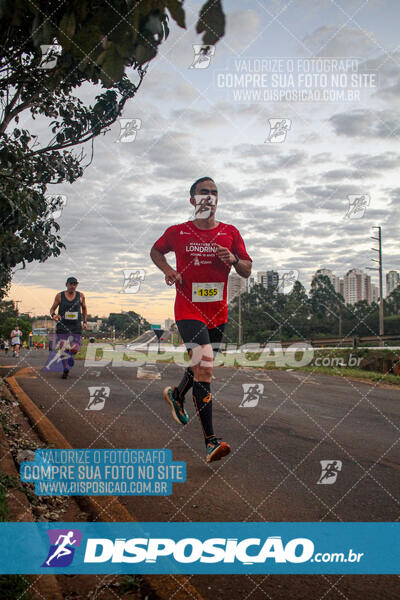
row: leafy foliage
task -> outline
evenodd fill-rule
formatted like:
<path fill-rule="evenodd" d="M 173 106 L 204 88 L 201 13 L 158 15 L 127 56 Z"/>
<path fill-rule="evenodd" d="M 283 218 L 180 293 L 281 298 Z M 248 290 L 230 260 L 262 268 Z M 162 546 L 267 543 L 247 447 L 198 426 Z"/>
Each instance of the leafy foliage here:
<path fill-rule="evenodd" d="M 107 319 L 103 324 L 102 329 L 109 332 L 110 328 L 114 327 L 116 336 L 119 337 L 129 338 L 130 337 L 134 338 L 138 336 L 139 324 L 141 333 L 150 328 L 150 323 L 134 311 L 129 311 L 124 313 L 111 313 Z"/>
<path fill-rule="evenodd" d="M 13 317 L 9 317 L 0 324 L 0 334 L 3 339 L 10 339 L 10 333 L 15 327 L 17 321 L 20 330 L 21 330 L 22 334 L 22 340 L 25 341 L 29 338 L 29 333 L 31 330 L 31 321 L 24 318 L 19 317 L 16 321 Z"/>
<path fill-rule="evenodd" d="M 392 315 L 400 315 L 400 285 L 394 289 L 384 302 L 385 307 L 384 308 L 384 314 L 391 316 Z"/>
<path fill-rule="evenodd" d="M 0 324 L 4 322 L 7 318 L 12 317 L 14 320 L 15 323 L 18 316 L 18 312 L 13 301 L 0 301 Z"/>
<path fill-rule="evenodd" d="M 13 267 L 35 260 L 44 261 L 51 256 L 58 256 L 64 247 L 59 235 L 59 226 L 53 215 L 61 204 L 61 197 L 50 203 L 45 194 L 48 185 L 76 181 L 83 173 L 84 153 L 73 153 L 72 149 L 106 132 L 121 114 L 127 101 L 135 96 L 145 75 L 144 65 L 155 57 L 159 46 L 169 33 L 168 21 L 170 17 L 181 27 L 185 27 L 185 14 L 182 1 L 176 0 L 66 0 L 39 0 L 33 3 L 28 0 L 0 0 L 0 103 L 2 110 L 0 121 L 0 276 L 0 298 L 4 296 L 10 283 Z M 204 43 L 210 43 L 210 30 L 214 44 L 224 33 L 220 2 L 216 0 L 203 6 L 199 21 Z M 24 112 L 42 124 L 47 120 L 50 138 L 43 142 L 19 122 Z M 86 107 L 76 94 L 83 84 L 95 86 L 99 91 L 92 105 Z"/>
<path fill-rule="evenodd" d="M 309 297 L 300 281 L 296 281 L 291 292 L 284 295 L 272 287 L 265 288 L 257 283 L 249 293 L 242 294 L 243 343 L 252 342 L 262 343 L 282 340 L 333 337 L 339 336 L 339 318 L 342 318 L 342 336 L 366 336 L 379 334 L 379 308 L 376 302 L 369 304 L 364 300 L 353 305 L 345 303 L 343 296 L 335 291 L 329 278 L 324 275 L 318 275 L 313 279 Z M 385 333 L 399 333 L 400 305 L 400 286 L 384 301 Z M 229 317 L 225 337 L 226 342 L 236 344 L 238 340 L 238 301 L 236 297 L 230 306 Z"/>
<path fill-rule="evenodd" d="M 31 320 L 25 316 L 19 317 L 18 312 L 13 301 L 0 301 L 0 339 L 10 339 L 10 333 L 14 328 L 17 322 L 22 332 L 24 341 L 26 340 L 31 330 Z"/>
<path fill-rule="evenodd" d="M 224 35 L 225 29 L 225 17 L 220 0 L 208 0 L 202 8 L 200 14 L 196 29 L 197 33 L 204 33 L 203 40 L 203 44 L 214 44 Z"/>

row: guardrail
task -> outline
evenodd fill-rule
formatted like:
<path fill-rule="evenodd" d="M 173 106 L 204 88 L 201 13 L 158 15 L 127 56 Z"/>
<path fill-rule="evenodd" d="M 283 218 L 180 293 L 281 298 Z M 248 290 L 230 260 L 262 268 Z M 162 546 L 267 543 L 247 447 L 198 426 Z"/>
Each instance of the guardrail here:
<path fill-rule="evenodd" d="M 376 343 L 382 347 L 386 341 L 398 341 L 400 344 L 400 335 L 396 334 L 390 334 L 392 335 L 372 336 L 356 336 L 332 338 L 304 339 L 293 340 L 281 342 L 282 347 L 286 347 L 294 343 L 304 343 L 306 342 L 312 345 L 313 347 L 320 346 L 328 347 L 333 346 L 348 346 L 352 348 L 357 348 L 362 343 Z"/>

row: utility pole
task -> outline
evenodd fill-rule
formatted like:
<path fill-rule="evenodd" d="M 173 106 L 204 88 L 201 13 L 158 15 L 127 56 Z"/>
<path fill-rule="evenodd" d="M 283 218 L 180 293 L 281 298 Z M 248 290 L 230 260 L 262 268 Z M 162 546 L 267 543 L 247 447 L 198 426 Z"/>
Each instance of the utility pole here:
<path fill-rule="evenodd" d="M 378 248 L 371 248 L 378 253 L 378 259 L 370 259 L 377 263 L 378 263 L 378 267 L 366 267 L 370 270 L 374 270 L 379 271 L 379 296 L 380 294 L 379 303 L 379 334 L 380 336 L 384 335 L 384 329 L 383 298 L 383 271 L 382 248 L 382 235 L 381 226 L 377 226 L 372 228 L 378 230 L 378 237 L 372 237 L 370 238 L 378 241 Z M 383 340 L 380 345 L 384 345 Z"/>
<path fill-rule="evenodd" d="M 238 316 L 238 344 L 240 348 L 243 342 L 242 321 L 242 316 L 241 295 L 241 286 L 239 286 L 239 292 L 238 311 L 239 315 Z"/>

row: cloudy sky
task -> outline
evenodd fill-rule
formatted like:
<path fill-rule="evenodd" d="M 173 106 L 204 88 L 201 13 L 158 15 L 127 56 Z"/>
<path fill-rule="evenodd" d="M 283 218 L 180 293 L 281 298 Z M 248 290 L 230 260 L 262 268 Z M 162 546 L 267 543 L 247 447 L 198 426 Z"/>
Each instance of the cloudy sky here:
<path fill-rule="evenodd" d="M 219 42 L 207 68 L 190 68 L 194 55 L 193 45 L 201 42 L 194 27 L 202 1 L 186 0 L 187 31 L 171 23 L 171 34 L 152 61 L 138 95 L 125 107 L 124 118 L 142 121 L 134 141 L 119 143 L 120 123 L 95 141 L 95 157 L 82 178 L 72 185 L 52 186 L 48 193 L 65 194 L 67 201 L 59 220 L 63 240 L 67 247 L 60 257 L 16 271 L 10 297 L 21 301 L 20 310 L 38 314 L 47 313 L 55 294 L 63 288 L 67 276 L 75 275 L 87 297 L 89 313 L 102 315 L 132 309 L 156 324 L 173 315 L 174 290 L 165 286 L 164 279 L 148 257 L 151 246 L 168 226 L 191 219 L 188 190 L 194 180 L 207 174 L 216 180 L 219 190 L 218 218 L 239 228 L 253 261 L 253 271 L 294 268 L 308 291 L 314 270 L 325 266 L 341 276 L 350 268 L 372 266 L 372 226 L 383 226 L 384 271 L 400 269 L 399 230 L 400 179 L 398 174 L 400 119 L 400 51 L 395 51 L 398 44 L 398 0 L 320 0 L 264 1 L 224 0 L 227 19 L 226 36 Z M 143 269 L 146 276 L 137 294 L 122 294 L 123 269 Z M 270 118 L 287 125 L 285 140 L 271 136 Z M 364 197 L 364 210 L 349 213 L 349 196 Z M 96 90 L 88 87 L 80 93 L 89 102 Z"/>

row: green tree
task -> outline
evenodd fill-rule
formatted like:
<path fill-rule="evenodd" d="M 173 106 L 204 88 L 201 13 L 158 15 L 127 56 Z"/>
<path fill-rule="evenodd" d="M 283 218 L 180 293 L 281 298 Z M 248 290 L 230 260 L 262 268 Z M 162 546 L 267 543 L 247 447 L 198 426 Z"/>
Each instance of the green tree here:
<path fill-rule="evenodd" d="M 331 313 L 336 309 L 338 301 L 337 294 L 328 276 L 319 274 L 317 270 L 317 274 L 312 278 L 310 293 L 310 298 L 313 315 L 328 319 Z"/>
<path fill-rule="evenodd" d="M 277 288 L 271 287 L 266 288 L 260 284 L 255 284 L 249 293 L 242 293 L 242 313 L 243 335 L 243 342 L 265 343 L 267 341 L 276 341 L 281 339 L 282 332 L 282 328 L 285 318 L 285 309 L 287 301 L 286 295 L 278 292 Z M 238 343 L 238 298 L 235 298 L 230 305 L 229 310 L 228 322 L 226 330 L 225 340 L 230 343 Z"/>
<path fill-rule="evenodd" d="M 84 153 L 73 150 L 85 142 L 93 142 L 95 137 L 106 132 L 121 114 L 127 101 L 135 96 L 145 74 L 145 64 L 156 56 L 159 44 L 168 36 L 169 15 L 181 27 L 186 27 L 183 2 L 176 0 L 51 0 L 33 2 L 26 0 L 0 0 L 0 32 L 1 40 L 0 63 L 0 265 L 0 298 L 4 296 L 10 283 L 13 269 L 18 265 L 59 255 L 64 247 L 54 213 L 61 205 L 61 197 L 50 200 L 46 197 L 47 185 L 65 182 L 72 183 L 82 175 L 86 159 Z M 197 32 L 203 33 L 203 44 L 215 44 L 224 33 L 224 16 L 220 0 L 208 0 L 200 11 Z M 50 136 L 43 140 L 23 126 L 27 115 L 48 122 Z M 76 92 L 84 84 L 91 84 L 95 98 L 91 105 L 85 106 Z"/>
<path fill-rule="evenodd" d="M 379 333 L 379 311 L 377 303 L 374 302 L 370 304 L 366 300 L 362 300 L 352 305 L 347 305 L 347 317 L 348 319 L 350 314 L 350 319 L 352 323 L 351 334 L 354 335 L 374 335 Z"/>
<path fill-rule="evenodd" d="M 385 334 L 390 334 L 399 335 L 400 329 L 400 314 L 396 314 L 398 315 L 394 315 L 386 316 L 384 320 L 384 328 Z"/>
<path fill-rule="evenodd" d="M 111 313 L 103 325 L 103 330 L 110 332 L 110 328 L 115 328 L 115 333 L 117 337 L 128 338 L 126 339 L 138 337 L 139 325 L 141 333 L 150 328 L 150 323 L 140 315 L 133 311 L 130 311 L 122 313 Z"/>
<path fill-rule="evenodd" d="M 1 323 L 0 328 L 0 333 L 3 339 L 10 339 L 10 333 L 14 328 L 17 323 L 22 333 L 22 341 L 27 341 L 29 334 L 31 330 L 31 321 L 21 318 L 16 319 L 12 317 L 8 317 L 5 321 Z"/>
<path fill-rule="evenodd" d="M 87 321 L 96 322 L 94 321 L 100 320 L 102 319 L 97 315 L 93 316 L 91 314 L 87 314 Z"/>
<path fill-rule="evenodd" d="M 385 314 L 389 316 L 396 315 L 400 315 L 400 286 L 397 286 L 391 293 L 384 301 L 385 305 Z"/>
<path fill-rule="evenodd" d="M 17 310 L 13 301 L 0 301 L 0 326 L 10 317 L 14 320 L 14 324 L 15 323 L 18 316 L 18 310 Z"/>
<path fill-rule="evenodd" d="M 309 337 L 310 333 L 311 304 L 304 287 L 300 281 L 296 281 L 291 291 L 287 296 L 287 301 L 285 306 L 283 330 L 285 338 L 290 339 L 290 338 Z"/>
<path fill-rule="evenodd" d="M 336 292 L 328 276 L 322 274 L 317 271 L 316 276 L 312 278 L 310 293 L 310 300 L 312 313 L 311 324 L 311 332 L 326 335 L 339 334 L 339 325 L 340 319 L 343 315 L 343 311 L 345 307 L 344 299 L 342 295 Z"/>

